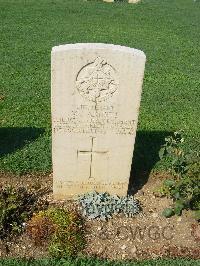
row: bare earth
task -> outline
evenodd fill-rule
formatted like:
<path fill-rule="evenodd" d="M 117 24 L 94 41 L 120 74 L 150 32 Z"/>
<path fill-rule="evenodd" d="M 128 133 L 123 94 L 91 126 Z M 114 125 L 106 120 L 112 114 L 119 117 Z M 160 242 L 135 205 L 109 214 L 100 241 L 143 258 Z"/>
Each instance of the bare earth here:
<path fill-rule="evenodd" d="M 164 179 L 163 175 L 154 174 L 150 176 L 148 182 L 135 194 L 135 198 L 139 200 L 142 207 L 142 212 L 133 218 L 126 218 L 119 215 L 105 222 L 101 221 L 86 221 L 86 227 L 87 231 L 86 236 L 87 242 L 87 246 L 84 252 L 85 255 L 94 256 L 102 258 L 117 259 L 138 259 L 164 257 L 187 257 L 200 259 L 200 224 L 194 220 L 190 211 L 185 211 L 181 217 L 176 216 L 166 219 L 161 214 L 164 208 L 169 206 L 171 202 L 168 198 L 159 198 L 155 196 L 155 189 L 159 187 Z M 25 233 L 23 235 L 9 241 L 0 241 L 0 257 L 18 257 L 39 258 L 48 256 L 47 246 L 36 247 Z M 49 201 L 50 205 L 66 206 L 67 207 L 73 203 L 69 202 L 54 202 L 52 195 L 52 175 L 47 176 L 41 175 L 29 175 L 18 177 L 11 175 L 1 173 L 0 178 L 1 185 L 10 184 L 14 186 L 25 186 L 37 189 L 42 189 L 47 192 L 44 196 Z"/>

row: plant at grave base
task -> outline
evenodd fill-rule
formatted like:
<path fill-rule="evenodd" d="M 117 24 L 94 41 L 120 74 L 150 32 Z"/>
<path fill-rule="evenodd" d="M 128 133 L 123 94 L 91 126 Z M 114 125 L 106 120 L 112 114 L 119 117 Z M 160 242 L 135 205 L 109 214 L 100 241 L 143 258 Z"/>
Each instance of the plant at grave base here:
<path fill-rule="evenodd" d="M 174 203 L 171 208 L 166 208 L 163 212 L 164 217 L 169 217 L 175 214 L 181 215 L 183 209 L 189 209 L 195 212 L 195 216 L 199 221 L 200 201 L 200 156 L 199 152 L 195 151 L 191 151 L 186 153 L 183 148 L 184 137 L 182 137 L 183 133 L 182 131 L 173 133 L 175 134 L 165 139 L 165 143 L 162 147 L 159 154 L 161 159 L 164 158 L 169 161 L 171 166 L 170 171 L 172 175 L 172 179 L 168 179 L 163 182 L 163 185 L 160 189 L 160 194 L 167 196 L 172 198 Z"/>
<path fill-rule="evenodd" d="M 27 225 L 27 232 L 30 237 L 37 245 L 44 244 L 46 240 L 48 244 L 49 251 L 52 256 L 58 258 L 64 258 L 71 257 L 75 256 L 82 251 L 85 245 L 84 232 L 83 227 L 84 225 L 83 220 L 79 214 L 75 211 L 68 211 L 64 209 L 58 208 L 52 208 L 45 211 L 42 211 L 32 217 L 32 218 Z"/>
<path fill-rule="evenodd" d="M 77 201 L 80 205 L 81 211 L 82 209 L 83 216 L 89 219 L 94 219 L 98 218 L 102 220 L 107 220 L 107 219 L 112 217 L 113 214 L 117 214 L 122 213 L 127 217 L 132 217 L 140 211 L 140 207 L 138 201 L 133 198 L 133 196 L 126 196 L 120 197 L 116 196 L 112 196 L 107 193 L 90 192 L 85 194 L 78 197 Z"/>
<path fill-rule="evenodd" d="M 43 245 L 44 242 L 49 240 L 49 239 L 51 236 L 55 231 L 55 225 L 52 221 L 52 220 L 45 216 L 43 216 L 43 212 L 41 212 L 37 214 L 34 214 L 30 221 L 29 220 L 26 227 L 26 231 L 29 236 L 34 242 L 35 244 L 39 245 Z"/>
<path fill-rule="evenodd" d="M 0 240 L 13 235 L 17 233 L 21 233 L 24 227 L 23 224 L 25 222 L 32 216 L 33 212 L 46 208 L 47 204 L 46 200 L 40 200 L 39 196 L 35 193 L 30 191 L 23 187 L 16 188 L 16 189 L 11 186 L 7 186 L 0 189 Z"/>

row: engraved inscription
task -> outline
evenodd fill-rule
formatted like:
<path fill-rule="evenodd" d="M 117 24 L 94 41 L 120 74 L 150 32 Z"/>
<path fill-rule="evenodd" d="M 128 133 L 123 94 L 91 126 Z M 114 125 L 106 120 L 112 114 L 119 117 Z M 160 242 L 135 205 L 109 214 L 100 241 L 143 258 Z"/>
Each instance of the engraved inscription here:
<path fill-rule="evenodd" d="M 98 107 L 92 106 L 82 105 L 75 110 L 74 110 L 70 116 L 66 118 L 64 117 L 58 118 L 53 120 L 53 125 L 54 125 L 53 129 L 54 133 L 64 132 L 67 133 L 83 133 L 90 134 L 94 133 L 105 134 L 109 132 L 117 134 L 130 135 L 134 134 L 135 130 L 135 120 L 122 120 L 118 119 L 118 115 L 113 106 L 104 106 Z"/>
<path fill-rule="evenodd" d="M 88 64 L 81 69 L 78 74 L 76 80 L 76 87 L 79 92 L 82 96 L 88 100 L 96 103 L 107 99 L 113 96 L 113 95 L 116 91 L 118 86 L 118 81 L 116 73 L 116 70 L 103 59 L 101 57 L 97 57 L 94 61 L 94 62 Z"/>
<path fill-rule="evenodd" d="M 116 134 L 129 135 L 130 135 L 134 134 L 135 126 L 134 128 L 135 121 L 133 120 L 121 120 L 117 121 L 113 120 L 97 121 L 93 121 L 89 120 L 84 122 L 82 121 L 77 122 L 69 119 L 60 118 L 60 119 L 55 120 L 53 121 L 54 125 L 53 129 L 54 133 L 62 132 L 69 133 L 83 133 L 90 134 L 94 133 L 105 134 L 108 132 L 112 132 Z"/>
<path fill-rule="evenodd" d="M 76 188 L 81 189 L 91 189 L 89 190 L 98 189 L 104 189 L 106 190 L 108 188 L 117 189 L 121 190 L 119 189 L 127 188 L 128 181 L 126 182 L 106 182 L 100 181 L 102 182 L 90 181 L 81 182 L 65 181 L 57 181 L 56 183 L 55 181 L 57 188 L 63 189 L 62 188 L 68 189 L 72 189 Z"/>

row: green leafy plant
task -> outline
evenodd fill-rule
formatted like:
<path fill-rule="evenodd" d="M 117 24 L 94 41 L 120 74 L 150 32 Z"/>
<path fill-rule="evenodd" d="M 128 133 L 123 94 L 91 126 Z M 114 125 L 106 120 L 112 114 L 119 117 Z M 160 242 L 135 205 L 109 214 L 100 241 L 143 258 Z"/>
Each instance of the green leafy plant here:
<path fill-rule="evenodd" d="M 98 218 L 102 220 L 105 220 L 111 218 L 113 214 L 123 213 L 126 217 L 131 217 L 138 213 L 140 209 L 138 201 L 133 198 L 133 196 L 125 196 L 121 197 L 117 196 L 112 196 L 107 193 L 90 192 L 83 195 L 80 195 L 77 200 L 80 205 L 80 207 L 82 211 L 83 216 L 88 218 L 89 219 L 94 219 Z"/>
<path fill-rule="evenodd" d="M 85 245 L 84 232 L 84 224 L 83 220 L 79 214 L 75 210 L 69 211 L 64 209 L 58 208 L 51 208 L 45 211 L 41 211 L 32 217 L 32 219 L 28 222 L 27 227 L 27 232 L 31 239 L 38 245 L 48 243 L 49 252 L 53 257 L 60 258 L 64 258 L 76 256 L 77 254 L 81 252 Z"/>
<path fill-rule="evenodd" d="M 39 195 L 34 192 L 30 191 L 23 187 L 15 188 L 11 186 L 7 186 L 0 189 L 0 238 L 2 239 L 12 235 L 18 233 L 22 232 L 23 228 L 24 228 L 23 223 L 29 219 L 32 215 L 34 212 L 47 207 L 48 203 L 44 200 L 39 199 Z"/>
<path fill-rule="evenodd" d="M 183 146 L 184 141 L 183 132 L 179 131 L 174 133 L 174 135 L 169 137 L 165 139 L 165 143 L 162 147 L 159 154 L 161 159 L 166 158 L 170 163 L 170 171 L 173 179 L 168 179 L 164 181 L 162 188 L 160 190 L 161 194 L 168 196 L 172 198 L 174 202 L 173 206 L 164 210 L 162 214 L 166 217 L 169 217 L 175 214 L 177 215 L 181 215 L 183 209 L 190 209 L 196 212 L 196 217 L 199 212 L 200 208 L 200 156 L 198 151 L 193 151 L 185 152 Z"/>

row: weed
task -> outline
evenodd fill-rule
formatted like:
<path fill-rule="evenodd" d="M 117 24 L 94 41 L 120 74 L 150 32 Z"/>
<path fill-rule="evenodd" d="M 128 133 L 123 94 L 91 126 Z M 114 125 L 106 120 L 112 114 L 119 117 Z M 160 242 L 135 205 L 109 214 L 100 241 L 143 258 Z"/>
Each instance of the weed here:
<path fill-rule="evenodd" d="M 185 140 L 183 136 L 183 132 L 179 131 L 174 133 L 174 135 L 167 138 L 165 143 L 162 147 L 160 151 L 160 159 L 165 158 L 169 160 L 170 164 L 170 171 L 173 177 L 172 179 L 168 179 L 164 181 L 163 185 L 160 190 L 161 195 L 166 195 L 172 198 L 174 202 L 172 208 L 168 208 L 163 211 L 163 215 L 166 217 L 169 217 L 175 214 L 181 215 L 183 209 L 190 209 L 196 211 L 195 215 L 197 219 L 200 219 L 199 215 L 200 205 L 200 155 L 198 151 L 193 151 L 185 152 L 182 145 Z"/>
<path fill-rule="evenodd" d="M 49 251 L 52 256 L 58 258 L 64 258 L 71 257 L 75 256 L 81 252 L 85 245 L 83 225 L 83 220 L 79 214 L 75 211 L 68 211 L 64 209 L 58 208 L 51 208 L 45 211 L 42 211 L 32 217 L 27 226 L 27 231 L 29 236 L 34 240 L 35 244 L 43 244 L 46 239 L 48 241 Z"/>
<path fill-rule="evenodd" d="M 0 238 L 2 239 L 14 234 L 21 233 L 23 230 L 23 223 L 31 217 L 34 212 L 44 208 L 49 204 L 44 200 L 39 199 L 39 197 L 37 193 L 29 191 L 24 187 L 14 188 L 11 186 L 7 186 L 0 189 Z"/>

